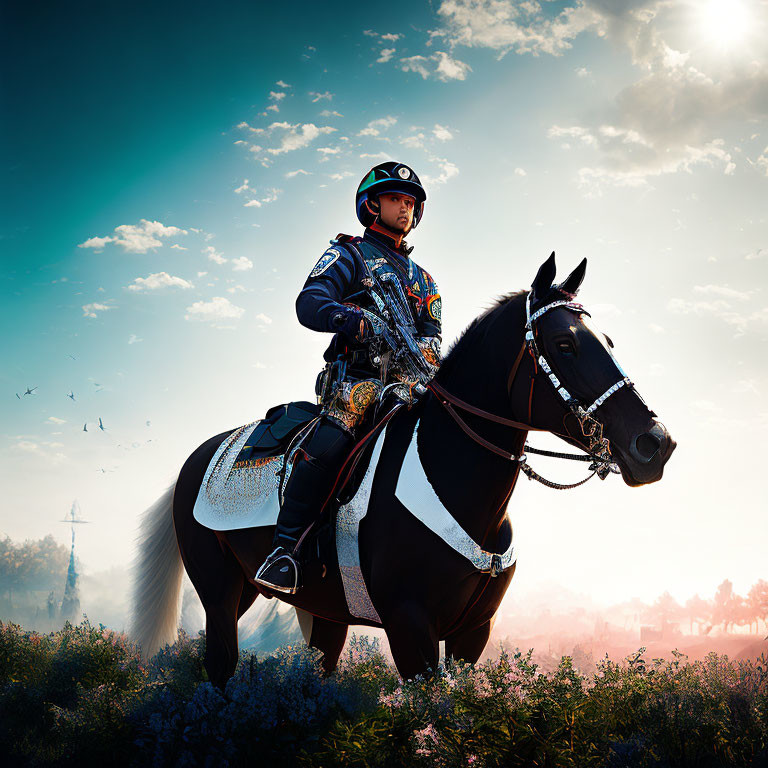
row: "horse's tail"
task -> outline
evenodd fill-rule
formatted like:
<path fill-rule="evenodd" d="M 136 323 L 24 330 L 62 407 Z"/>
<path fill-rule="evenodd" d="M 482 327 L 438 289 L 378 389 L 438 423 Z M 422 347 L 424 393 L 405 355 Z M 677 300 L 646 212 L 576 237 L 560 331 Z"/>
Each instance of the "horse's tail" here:
<path fill-rule="evenodd" d="M 149 659 L 164 645 L 173 643 L 177 638 L 179 614 L 179 601 L 183 572 L 183 566 L 174 526 L 172 511 L 175 483 L 143 514 L 138 540 L 138 551 L 133 564 L 133 611 L 130 636 L 140 646 L 143 658 Z"/>

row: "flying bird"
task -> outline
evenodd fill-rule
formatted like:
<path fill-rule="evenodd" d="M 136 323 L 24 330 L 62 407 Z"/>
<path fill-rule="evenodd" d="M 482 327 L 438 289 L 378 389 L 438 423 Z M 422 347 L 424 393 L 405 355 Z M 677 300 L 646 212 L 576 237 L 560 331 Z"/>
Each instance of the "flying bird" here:
<path fill-rule="evenodd" d="M 71 392 L 66 396 L 68 397 L 73 401 L 75 401 L 75 397 L 74 396 L 73 391 L 69 391 Z"/>
<path fill-rule="evenodd" d="M 105 428 L 102 422 L 102 420 L 100 416 L 99 418 L 99 428 L 103 431 L 105 431 Z"/>
<path fill-rule="evenodd" d="M 85 432 L 89 431 L 87 429 L 87 423 L 84 423 L 83 430 Z"/>
<path fill-rule="evenodd" d="M 78 359 L 77 358 L 70 354 L 67 354 L 67 356 L 74 360 Z"/>
<path fill-rule="evenodd" d="M 37 386 L 32 388 L 27 388 L 27 389 L 24 394 L 25 396 L 28 395 L 32 395 L 34 392 L 38 387 Z"/>
<path fill-rule="evenodd" d="M 21 399 L 20 395 L 17 393 L 15 393 L 17 398 L 20 399 Z"/>

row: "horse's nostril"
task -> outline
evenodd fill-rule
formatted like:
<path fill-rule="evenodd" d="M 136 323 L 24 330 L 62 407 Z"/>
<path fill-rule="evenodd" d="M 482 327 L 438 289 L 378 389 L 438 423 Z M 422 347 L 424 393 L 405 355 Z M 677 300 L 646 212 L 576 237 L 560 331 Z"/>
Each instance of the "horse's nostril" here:
<path fill-rule="evenodd" d="M 660 441 L 657 437 L 650 433 L 644 433 L 637 438 L 636 443 L 636 451 L 644 460 L 650 460 L 656 453 L 659 449 L 660 445 Z"/>

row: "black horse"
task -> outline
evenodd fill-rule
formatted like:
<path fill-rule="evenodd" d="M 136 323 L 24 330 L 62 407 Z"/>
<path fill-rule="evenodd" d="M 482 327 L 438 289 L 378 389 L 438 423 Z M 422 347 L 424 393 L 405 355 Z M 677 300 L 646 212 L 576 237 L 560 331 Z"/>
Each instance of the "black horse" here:
<path fill-rule="evenodd" d="M 539 270 L 531 291 L 508 294 L 471 323 L 446 356 L 432 386 L 413 408 L 401 407 L 389 421 L 374 478 L 367 516 L 361 521 L 359 536 L 362 573 L 384 629 L 399 673 L 406 679 L 436 667 L 442 639 L 448 656 L 477 662 L 488 640 L 493 619 L 514 572 L 514 565 L 499 574 L 481 572 L 416 519 L 394 496 L 398 475 L 416 423 L 419 419 L 419 455 L 426 475 L 440 500 L 465 532 L 486 551 L 500 553 L 508 548 L 513 533 L 505 511 L 519 474 L 528 429 L 545 430 L 594 455 L 607 447 L 628 486 L 657 482 L 676 444 L 618 368 L 607 338 L 592 328 L 573 299 L 585 273 L 585 259 L 562 284 L 556 286 L 554 252 Z M 322 651 L 326 672 L 335 669 L 350 625 L 378 625 L 350 615 L 338 567 L 306 583 L 297 594 L 273 594 L 250 581 L 269 551 L 274 529 L 266 527 L 216 533 L 193 519 L 193 508 L 206 468 L 228 431 L 206 441 L 186 461 L 174 486 L 145 514 L 136 573 L 133 635 L 148 655 L 176 637 L 182 562 L 205 608 L 207 645 L 204 663 L 212 683 L 222 686 L 234 671 L 238 655 L 237 622 L 260 593 L 295 605 L 306 641 Z"/>

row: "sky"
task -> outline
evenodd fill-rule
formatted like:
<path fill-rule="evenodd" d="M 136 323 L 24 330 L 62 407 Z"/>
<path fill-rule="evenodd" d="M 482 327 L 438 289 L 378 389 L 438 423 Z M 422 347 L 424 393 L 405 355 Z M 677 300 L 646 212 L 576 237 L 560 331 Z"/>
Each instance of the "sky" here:
<path fill-rule="evenodd" d="M 3 4 L 0 245 L 0 483 L 0 533 L 19 540 L 52 534 L 67 545 L 70 531 L 61 521 L 76 498 L 88 523 L 78 528 L 78 552 L 88 573 L 129 563 L 140 513 L 173 481 L 187 456 L 210 436 L 260 418 L 271 405 L 312 396 L 328 337 L 299 326 L 293 303 L 307 275 L 337 232 L 360 233 L 353 207 L 356 185 L 373 164 L 392 158 L 414 167 L 428 191 L 424 219 L 409 238 L 414 258 L 434 276 L 443 297 L 443 350 L 501 293 L 528 287 L 542 261 L 555 249 L 561 277 L 586 256 L 589 264 L 580 299 L 615 343 L 617 358 L 679 444 L 660 483 L 633 490 L 615 476 L 563 494 L 521 480 L 509 506 L 519 557 L 511 591 L 554 582 L 599 600 L 652 599 L 666 589 L 677 597 L 710 596 L 725 577 L 742 593 L 765 573 L 767 522 L 764 485 L 768 320 L 768 3 L 763 0 L 512 2 L 508 0 L 438 0 L 389 6 L 343 3 L 333 5 L 230 3 L 77 2 L 40 9 L 15 1 Z M 581 476 L 572 466 L 541 458 L 530 463 L 548 477 L 566 482 Z M 555 447 L 554 438 L 536 436 L 537 446 Z"/>

